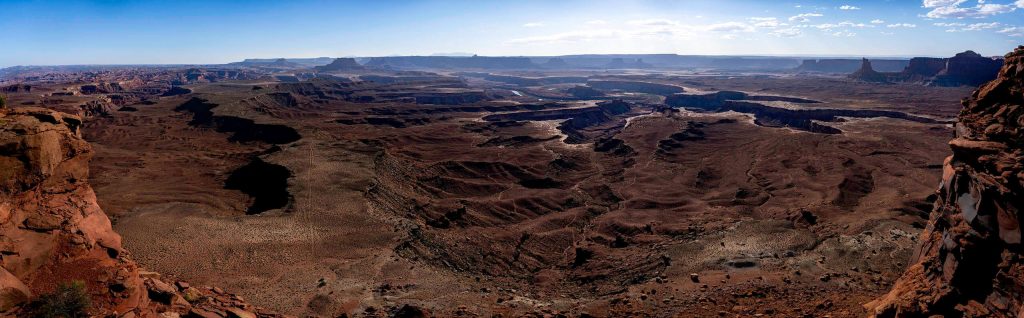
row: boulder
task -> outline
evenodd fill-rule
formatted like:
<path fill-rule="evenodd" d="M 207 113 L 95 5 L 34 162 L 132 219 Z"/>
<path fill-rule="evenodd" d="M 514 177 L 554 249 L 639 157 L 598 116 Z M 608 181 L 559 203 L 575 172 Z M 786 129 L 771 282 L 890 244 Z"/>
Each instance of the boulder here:
<path fill-rule="evenodd" d="M 0 313 L 7 311 L 20 304 L 27 302 L 30 298 L 32 294 L 28 287 L 12 274 L 5 269 L 0 268 Z"/>

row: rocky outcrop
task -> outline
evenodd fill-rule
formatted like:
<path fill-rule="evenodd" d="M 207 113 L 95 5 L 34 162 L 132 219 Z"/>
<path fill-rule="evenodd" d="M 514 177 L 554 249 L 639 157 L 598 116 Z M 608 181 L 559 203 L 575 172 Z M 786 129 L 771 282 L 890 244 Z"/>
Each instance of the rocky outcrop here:
<path fill-rule="evenodd" d="M 172 316 L 191 315 L 203 317 L 270 317 L 275 315 L 245 303 L 239 297 L 224 293 L 218 289 L 190 287 L 186 282 L 167 281 L 158 274 L 141 270 L 122 247 L 121 238 L 111 227 L 111 222 L 97 203 L 95 194 L 88 183 L 90 159 L 93 153 L 89 144 L 81 138 L 79 117 L 41 108 L 21 108 L 12 110 L 0 109 L 0 316 L 32 317 L 34 300 L 53 291 L 59 285 L 75 281 L 83 282 L 91 304 L 88 315 L 98 317 Z"/>
<path fill-rule="evenodd" d="M 603 92 L 588 86 L 584 86 L 578 85 L 571 88 L 567 89 L 567 93 L 568 93 L 574 97 L 584 99 L 595 98 L 604 96 Z"/>
<path fill-rule="evenodd" d="M 337 58 L 331 63 L 327 65 L 314 67 L 314 70 L 319 71 L 325 72 L 338 71 L 354 71 L 363 70 L 366 68 L 355 61 L 357 60 L 350 58 Z"/>
<path fill-rule="evenodd" d="M 850 78 L 863 81 L 870 82 L 883 83 L 888 81 L 885 75 L 874 70 L 872 67 L 871 63 L 868 59 L 864 58 L 862 61 L 861 68 L 853 73 L 849 75 Z"/>
<path fill-rule="evenodd" d="M 84 117 L 95 117 L 110 116 L 113 112 L 115 108 L 112 102 L 107 100 L 99 99 L 101 100 L 91 100 L 80 106 L 81 111 L 80 114 Z"/>
<path fill-rule="evenodd" d="M 24 92 L 26 93 L 31 92 L 32 86 L 25 84 L 16 84 L 10 85 L 0 87 L 0 93 L 17 93 Z"/>
<path fill-rule="evenodd" d="M 972 51 L 968 51 L 957 54 L 946 61 L 945 69 L 936 75 L 930 85 L 937 86 L 977 86 L 992 80 L 997 76 L 1000 68 L 1003 64 L 1002 60 L 984 57 L 979 54 Z"/>
<path fill-rule="evenodd" d="M 889 82 L 918 83 L 930 86 L 952 87 L 959 86 L 977 86 L 994 79 L 1003 63 L 1002 59 L 985 57 L 972 51 L 966 51 L 949 58 L 913 58 L 901 72 L 878 72 L 871 68 L 871 62 L 864 59 L 861 69 L 848 76 L 851 78 L 869 82 Z"/>
<path fill-rule="evenodd" d="M 1024 218 L 1024 45 L 1008 55 L 996 79 L 982 86 L 965 102 L 956 127 L 956 137 L 949 143 L 953 154 L 945 160 L 938 196 L 927 227 L 920 237 L 920 244 L 910 266 L 888 294 L 865 306 L 879 317 L 923 317 L 928 316 L 963 317 L 1024 317 L 1024 258 L 1021 242 L 1021 222 Z"/>

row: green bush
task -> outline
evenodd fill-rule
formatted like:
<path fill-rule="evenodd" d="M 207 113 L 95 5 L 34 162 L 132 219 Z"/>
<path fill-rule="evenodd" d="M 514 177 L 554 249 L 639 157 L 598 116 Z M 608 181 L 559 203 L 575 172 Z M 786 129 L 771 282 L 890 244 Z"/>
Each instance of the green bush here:
<path fill-rule="evenodd" d="M 2 109 L 6 107 L 6 97 L 4 95 L 0 95 L 0 109 Z"/>
<path fill-rule="evenodd" d="M 61 283 L 53 293 L 39 296 L 32 304 L 30 308 L 31 317 L 44 318 L 84 318 L 89 317 L 88 311 L 91 306 L 91 301 L 84 282 L 76 280 L 69 283 Z"/>

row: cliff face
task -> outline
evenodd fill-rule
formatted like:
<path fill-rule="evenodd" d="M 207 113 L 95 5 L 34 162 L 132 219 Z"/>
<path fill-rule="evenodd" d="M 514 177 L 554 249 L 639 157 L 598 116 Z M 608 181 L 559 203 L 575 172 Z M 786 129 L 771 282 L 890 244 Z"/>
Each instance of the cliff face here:
<path fill-rule="evenodd" d="M 865 306 L 879 317 L 940 315 L 948 317 L 1019 317 L 1024 316 L 1024 260 L 1021 242 L 1021 222 L 1024 218 L 1024 45 L 1006 56 L 1005 63 L 994 80 L 982 86 L 965 102 L 956 127 L 956 138 L 949 142 L 953 155 L 946 159 L 937 200 L 912 264 L 887 295 Z"/>
<path fill-rule="evenodd" d="M 965 51 L 947 60 L 944 70 L 936 76 L 933 85 L 940 86 L 955 86 L 964 85 L 977 86 L 994 79 L 1004 62 L 982 56 L 972 51 Z"/>
<path fill-rule="evenodd" d="M 30 302 L 41 294 L 50 293 L 60 284 L 76 281 L 84 282 L 92 304 L 89 314 L 95 317 L 129 313 L 145 316 L 164 312 L 180 314 L 217 314 L 203 317 L 222 317 L 234 312 L 237 317 L 254 317 L 259 310 L 212 288 L 194 288 L 183 282 L 165 282 L 156 274 L 142 271 L 122 247 L 120 236 L 112 230 L 111 223 L 97 203 L 95 194 L 88 183 L 91 148 L 80 136 L 80 117 L 40 108 L 23 108 L 14 110 L 0 109 L 0 316 L 29 316 L 31 308 Z"/>
<path fill-rule="evenodd" d="M 903 71 L 904 75 L 910 78 L 917 79 L 923 79 L 932 77 L 936 75 L 944 69 L 946 64 L 946 59 L 939 58 L 916 57 L 911 59 L 908 66 Z"/>

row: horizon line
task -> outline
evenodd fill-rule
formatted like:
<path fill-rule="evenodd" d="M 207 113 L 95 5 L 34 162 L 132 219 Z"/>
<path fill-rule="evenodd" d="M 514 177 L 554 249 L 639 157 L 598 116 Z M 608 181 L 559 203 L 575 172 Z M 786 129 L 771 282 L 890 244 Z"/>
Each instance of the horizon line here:
<path fill-rule="evenodd" d="M 280 59 L 287 59 L 350 58 L 359 59 L 385 57 L 443 57 L 462 58 L 487 57 L 549 58 L 573 56 L 600 56 L 633 55 L 639 56 L 650 55 L 672 55 L 684 57 L 726 57 L 781 58 L 862 58 L 877 59 L 881 58 L 902 59 L 908 59 L 920 57 L 931 58 L 943 58 L 942 56 L 928 55 L 857 55 L 835 54 L 748 54 L 740 55 L 718 54 L 689 54 L 667 53 L 581 53 L 579 54 L 545 55 L 438 55 L 424 55 L 420 54 L 402 55 L 351 56 L 331 57 L 327 56 L 307 57 L 255 57 L 247 58 L 237 61 L 218 63 L 142 63 L 120 64 L 115 63 L 107 64 L 100 63 L 66 64 L 37 64 L 0 66 L 0 69 L 15 67 L 49 67 L 88 66 L 105 66 L 109 67 L 120 66 L 218 66 L 255 59 L 259 60 Z M 1003 57 L 999 56 L 985 56 L 988 57 Z"/>

